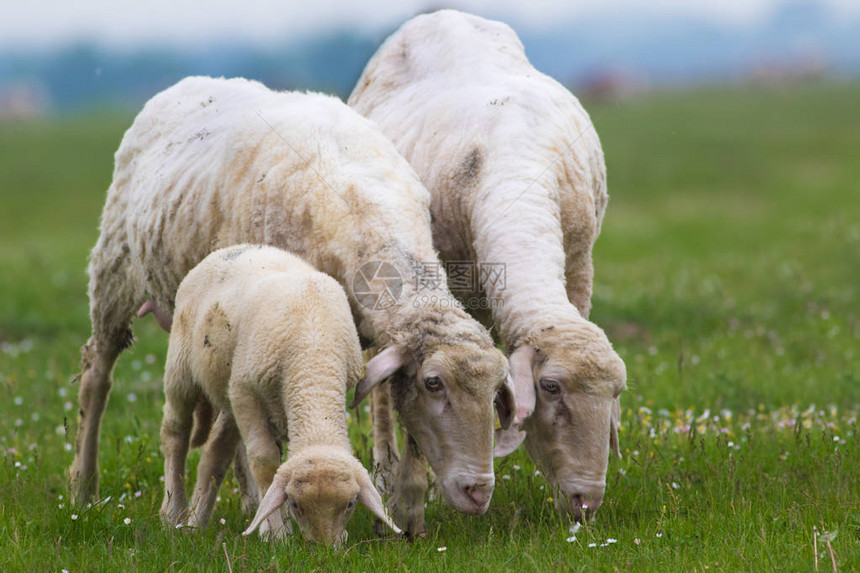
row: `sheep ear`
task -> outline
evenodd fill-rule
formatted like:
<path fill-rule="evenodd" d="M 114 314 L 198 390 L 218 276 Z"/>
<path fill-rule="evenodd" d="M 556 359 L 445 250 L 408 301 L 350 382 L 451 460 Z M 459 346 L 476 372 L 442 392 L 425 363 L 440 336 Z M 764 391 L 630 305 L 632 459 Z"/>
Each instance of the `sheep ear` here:
<path fill-rule="evenodd" d="M 499 429 L 495 430 L 495 444 L 493 452 L 493 457 L 503 457 L 516 450 L 526 437 L 526 432 L 520 431 L 517 426 L 512 426 L 507 429 Z"/>
<path fill-rule="evenodd" d="M 279 509 L 287 500 L 286 488 L 290 480 L 289 472 L 279 470 L 276 474 L 258 509 L 256 514 L 248 528 L 242 534 L 246 536 L 254 532 L 266 518 Z"/>
<path fill-rule="evenodd" d="M 172 314 L 163 310 L 155 301 L 154 298 L 150 298 L 140 308 L 137 313 L 137 317 L 141 318 L 152 312 L 162 329 L 169 333 L 171 331 L 172 323 Z"/>
<path fill-rule="evenodd" d="M 498 390 L 495 397 L 494 402 L 499 418 L 499 422 L 501 430 L 508 430 L 512 424 L 516 408 L 516 404 L 514 392 L 513 381 L 509 375 L 505 382 Z"/>
<path fill-rule="evenodd" d="M 533 372 L 534 349 L 530 345 L 526 344 L 516 349 L 510 356 L 511 378 L 513 385 L 515 412 L 512 421 L 507 429 L 498 429 L 495 433 L 494 457 L 500 457 L 504 456 L 515 450 L 525 438 L 526 433 L 520 430 L 521 423 L 533 413 L 536 401 L 535 384 Z"/>
<path fill-rule="evenodd" d="M 516 409 L 513 423 L 518 426 L 534 412 L 536 401 L 535 381 L 533 372 L 534 350 L 530 345 L 526 344 L 519 347 L 510 355 L 511 374 L 514 390 Z"/>
<path fill-rule="evenodd" d="M 358 496 L 359 501 L 364 505 L 377 517 L 392 529 L 395 533 L 399 534 L 403 532 L 390 518 L 386 513 L 383 502 L 379 493 L 374 486 L 368 473 L 364 467 L 360 467 L 359 478 L 360 490 Z"/>
<path fill-rule="evenodd" d="M 356 407 L 370 392 L 374 387 L 388 378 L 392 375 L 405 364 L 405 353 L 399 348 L 395 346 L 390 346 L 368 361 L 364 375 L 357 385 L 353 400 L 349 406 L 351 408 Z"/>
<path fill-rule="evenodd" d="M 620 427 L 620 397 L 616 397 L 613 402 L 610 423 L 610 449 L 615 454 L 618 459 L 623 459 L 620 450 L 618 431 Z"/>

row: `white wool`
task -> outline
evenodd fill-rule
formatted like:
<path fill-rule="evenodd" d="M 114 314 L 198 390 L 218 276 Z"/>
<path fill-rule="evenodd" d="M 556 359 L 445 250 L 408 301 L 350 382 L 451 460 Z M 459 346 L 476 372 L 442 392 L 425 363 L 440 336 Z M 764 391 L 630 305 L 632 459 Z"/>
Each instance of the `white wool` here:
<path fill-rule="evenodd" d="M 411 19 L 385 42 L 367 66 L 348 102 L 358 111 L 376 121 L 409 161 L 433 195 L 434 238 L 443 260 L 469 260 L 507 263 L 507 291 L 499 294 L 491 284 L 487 296 L 503 296 L 505 303 L 495 314 L 502 340 L 510 347 L 528 333 L 536 316 L 547 316 L 547 311 L 568 317 L 572 311 L 567 295 L 565 273 L 575 273 L 582 262 L 564 254 L 587 248 L 590 263 L 590 247 L 598 234 L 608 198 L 602 149 L 586 111 L 566 88 L 531 66 L 515 33 L 504 24 L 448 10 Z M 492 201 L 483 201 L 483 193 L 492 193 Z M 441 193 L 441 189 L 456 189 L 457 193 Z"/>
<path fill-rule="evenodd" d="M 435 472 L 464 505 L 469 479 L 489 490 L 493 485 L 483 477 L 492 467 L 493 402 L 497 392 L 510 396 L 504 383 L 508 363 L 483 326 L 455 305 L 432 241 L 428 193 L 413 170 L 376 126 L 335 98 L 313 93 L 280 93 L 248 80 L 195 77 L 184 80 L 151 98 L 127 132 L 116 155 L 116 165 L 102 218 L 101 233 L 90 260 L 90 306 L 93 334 L 83 351 L 79 399 L 81 415 L 75 459 L 70 471 L 74 496 L 84 501 L 98 493 L 97 455 L 100 425 L 115 359 L 131 343 L 130 321 L 135 311 L 155 310 L 161 324 L 168 326 L 178 285 L 187 272 L 213 250 L 242 243 L 269 244 L 295 254 L 343 285 L 362 341 L 397 357 L 397 403 L 401 424 L 420 447 Z M 402 291 L 396 303 L 380 309 L 367 306 L 353 291 L 355 275 L 369 263 L 387 262 L 400 272 Z M 442 368 L 452 407 L 445 410 L 445 424 L 436 423 L 431 401 L 425 399 L 422 367 L 426 364 Z M 383 380 L 366 382 L 362 396 Z M 512 399 L 499 402 L 509 411 Z"/>
<path fill-rule="evenodd" d="M 162 514 L 171 527 L 185 513 L 182 475 L 192 413 L 201 398 L 212 402 L 225 424 L 217 424 L 201 458 L 191 523 L 205 525 L 214 504 L 213 494 L 233 456 L 239 431 L 244 442 L 257 491 L 267 492 L 277 471 L 287 475 L 269 499 L 281 495 L 290 482 L 289 476 L 304 475 L 303 489 L 315 488 L 314 500 L 303 497 L 303 522 L 323 524 L 308 533 L 334 543 L 355 505 L 347 505 L 359 492 L 363 483 L 378 512 L 384 511 L 378 493 L 372 490 L 368 473 L 351 454 L 345 410 L 346 389 L 358 383 L 363 367 L 360 346 L 344 291 L 337 282 L 296 257 L 269 246 L 238 245 L 212 252 L 186 276 L 179 288 L 165 374 L 166 405 L 161 444 L 165 454 L 165 498 Z M 277 441 L 289 443 L 288 458 L 281 469 Z M 282 529 L 278 520 L 272 529 Z"/>
<path fill-rule="evenodd" d="M 608 201 L 603 153 L 591 120 L 576 98 L 560 84 L 532 67 L 515 32 L 505 24 L 450 10 L 414 17 L 388 38 L 370 60 L 349 99 L 349 105 L 378 124 L 415 169 L 430 192 L 434 240 L 443 261 L 470 261 L 480 265 L 504 265 L 505 281 L 488 281 L 458 295 L 470 303 L 486 303 L 475 312 L 509 351 L 517 408 L 513 427 L 496 433 L 496 453 L 503 456 L 525 439 L 526 450 L 554 485 L 560 486 L 576 519 L 597 509 L 602 498 L 609 447 L 617 451 L 618 395 L 625 386 L 626 370 L 602 330 L 588 320 L 593 277 L 591 254 Z"/>

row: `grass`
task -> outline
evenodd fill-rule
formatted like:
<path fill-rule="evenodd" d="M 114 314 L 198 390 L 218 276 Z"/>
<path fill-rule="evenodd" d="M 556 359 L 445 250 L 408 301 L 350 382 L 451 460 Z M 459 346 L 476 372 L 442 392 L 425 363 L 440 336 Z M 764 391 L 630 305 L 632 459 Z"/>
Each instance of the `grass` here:
<path fill-rule="evenodd" d="M 78 350 L 88 335 L 85 265 L 112 170 L 112 155 L 131 116 L 100 116 L 0 125 L 0 452 L 0 571 L 227 570 L 286 570 L 495 571 L 548 570 L 813 571 L 815 530 L 821 571 L 832 571 L 831 552 L 840 571 L 860 569 L 860 438 L 857 428 L 860 399 L 860 166 L 855 157 L 860 145 L 860 85 L 834 83 L 783 88 L 728 88 L 652 95 L 589 108 L 605 147 L 612 199 L 595 254 L 596 280 L 592 319 L 605 328 L 628 366 L 629 390 L 623 395 L 622 460 L 610 462 L 606 500 L 596 521 L 580 529 L 575 541 L 552 509 L 547 483 L 521 451 L 497 462 L 497 488 L 488 514 L 477 519 L 461 515 L 435 501 L 427 502 L 428 536 L 415 542 L 374 539 L 369 513 L 359 510 L 349 525 L 350 541 L 342 552 L 307 546 L 298 537 L 277 545 L 240 537 L 245 522 L 233 482 L 226 484 L 212 524 L 206 531 L 164 530 L 159 524 L 162 460 L 158 447 L 162 370 L 167 340 L 151 319 L 136 325 L 137 344 L 119 362 L 103 430 L 101 502 L 87 509 L 69 506 L 64 473 L 71 460 L 74 435 Z M 353 416 L 354 445 L 364 461 L 369 457 L 366 413 Z"/>

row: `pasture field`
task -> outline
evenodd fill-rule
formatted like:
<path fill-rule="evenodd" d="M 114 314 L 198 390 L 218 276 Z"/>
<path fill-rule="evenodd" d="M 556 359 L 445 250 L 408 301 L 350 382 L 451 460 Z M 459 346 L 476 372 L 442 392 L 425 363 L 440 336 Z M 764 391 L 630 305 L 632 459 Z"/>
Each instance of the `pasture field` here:
<path fill-rule="evenodd" d="M 596 519 L 573 536 L 551 507 L 552 492 L 521 450 L 497 463 L 497 487 L 487 516 L 463 516 L 435 501 L 427 502 L 428 536 L 415 542 L 374 538 L 370 513 L 360 508 L 349 525 L 349 542 L 339 551 L 306 545 L 299 537 L 278 545 L 240 536 L 245 524 L 232 478 L 224 487 L 211 526 L 204 531 L 164 530 L 159 523 L 163 471 L 158 439 L 162 400 L 161 379 L 167 339 L 150 317 L 135 326 L 136 344 L 118 363 L 101 443 L 101 501 L 88 508 L 70 506 L 65 481 L 74 441 L 79 349 L 89 335 L 85 266 L 112 171 L 112 156 L 132 115 L 111 114 L 0 125 L 0 571 L 254 571 L 258 570 L 475 571 L 766 571 L 814 571 L 823 571 L 860 569 L 860 169 L 860 84 L 831 83 L 769 88 L 732 87 L 650 95 L 588 106 L 605 147 L 612 198 L 595 253 L 596 281 L 592 319 L 605 328 L 628 367 L 629 387 L 622 397 L 622 460 L 610 461 L 606 500 Z M 369 459 L 368 416 L 363 408 L 351 414 L 354 447 L 365 462 Z"/>

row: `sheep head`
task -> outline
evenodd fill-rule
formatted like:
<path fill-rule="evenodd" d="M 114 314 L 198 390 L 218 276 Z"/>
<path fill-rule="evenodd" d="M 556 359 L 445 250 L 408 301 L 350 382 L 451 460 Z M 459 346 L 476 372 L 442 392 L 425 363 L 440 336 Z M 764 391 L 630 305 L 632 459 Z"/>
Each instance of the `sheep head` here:
<path fill-rule="evenodd" d="M 290 458 L 280 466 L 251 523 L 244 535 L 252 533 L 270 515 L 286 504 L 289 513 L 308 540 L 337 546 L 347 538 L 346 525 L 359 501 L 397 533 L 401 532 L 388 516 L 379 493 L 373 485 L 369 474 L 359 461 L 339 448 L 321 446 L 308 448 Z"/>
<path fill-rule="evenodd" d="M 619 456 L 617 431 L 620 423 L 619 395 L 626 386 L 626 370 L 623 362 L 614 351 L 602 330 L 588 321 L 582 320 L 564 324 L 559 324 L 533 332 L 512 354 L 510 359 L 518 407 L 513 426 L 508 430 L 497 432 L 496 456 L 512 452 L 523 438 L 527 452 L 556 490 L 556 507 L 578 521 L 592 517 L 602 502 L 610 448 Z"/>
<path fill-rule="evenodd" d="M 508 363 L 502 352 L 495 348 L 489 338 L 470 341 L 459 340 L 455 343 L 423 336 L 419 347 L 390 346 L 368 362 L 365 375 L 357 389 L 353 407 L 377 384 L 390 378 L 393 396 L 400 422 L 412 439 L 407 447 L 417 447 L 428 461 L 436 476 L 439 488 L 446 503 L 465 513 L 482 514 L 487 510 L 495 482 L 492 456 L 494 417 L 494 407 L 498 410 L 501 423 L 507 427 L 513 417 L 514 407 L 513 389 L 508 374 Z"/>

